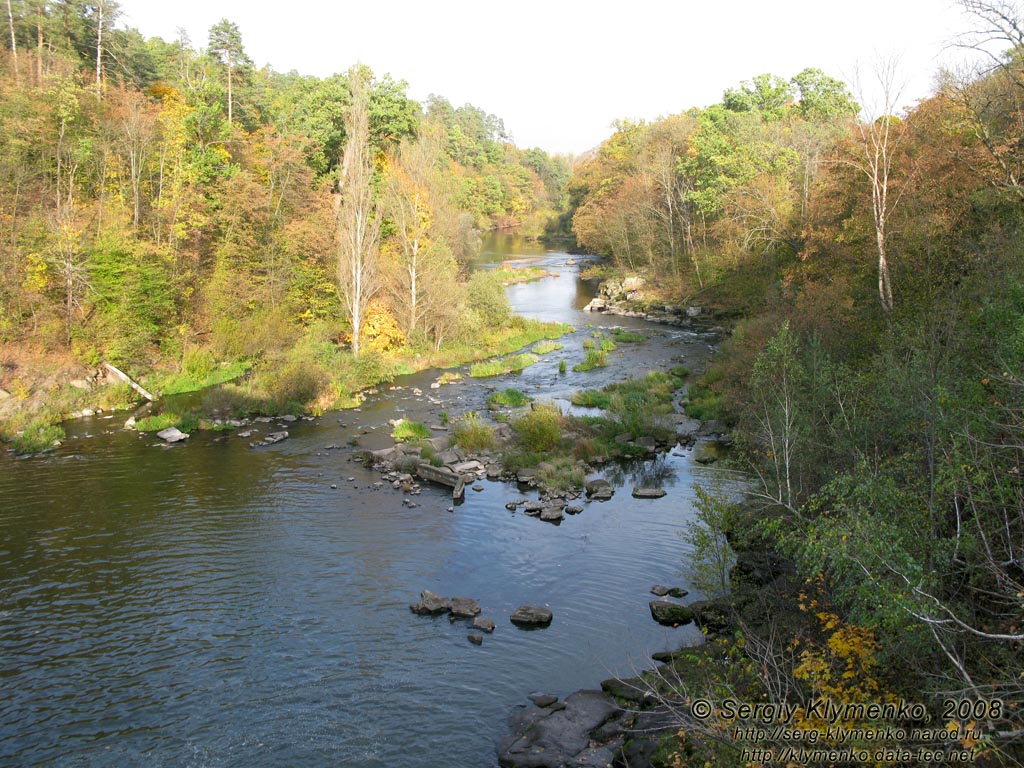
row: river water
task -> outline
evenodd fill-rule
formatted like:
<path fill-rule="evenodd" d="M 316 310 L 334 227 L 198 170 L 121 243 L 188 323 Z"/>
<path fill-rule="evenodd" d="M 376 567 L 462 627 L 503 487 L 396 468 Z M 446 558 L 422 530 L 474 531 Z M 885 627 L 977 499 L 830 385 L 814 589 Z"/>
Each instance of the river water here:
<path fill-rule="evenodd" d="M 678 535 L 693 517 L 693 482 L 713 482 L 716 471 L 696 464 L 687 450 L 610 474 L 619 492 L 556 526 L 505 509 L 504 502 L 524 496 L 512 483 L 489 482 L 449 513 L 450 496 L 427 486 L 408 508 L 400 491 L 373 485 L 381 478 L 352 461 L 351 438 L 368 448 L 388 444 L 389 419 L 404 415 L 426 421 L 481 407 L 490 387 L 514 386 L 534 396 L 563 402 L 573 391 L 670 363 L 699 368 L 708 349 L 706 336 L 631 320 L 594 317 L 580 311 L 592 295 L 563 253 L 547 252 L 516 237 L 489 239 L 484 264 L 513 259 L 546 266 L 560 276 L 508 289 L 513 306 L 524 315 L 572 323 L 580 330 L 562 340 L 566 347 L 516 376 L 428 388 L 437 371 L 402 378 L 360 408 L 288 425 L 290 440 L 258 450 L 231 433 L 198 433 L 175 447 L 121 428 L 125 414 L 87 418 L 67 425 L 69 438 L 56 453 L 22 460 L 0 458 L 0 766 L 330 766 L 448 768 L 496 766 L 495 742 L 505 731 L 508 713 L 534 690 L 561 695 L 648 667 L 650 653 L 698 640 L 696 629 L 661 627 L 651 620 L 647 604 L 653 583 L 688 587 L 688 547 Z M 413 615 L 407 607 L 422 590 L 474 597 L 498 626 L 479 648 L 468 643 L 466 624 Z M 586 325 L 615 322 L 653 335 L 641 345 L 620 345 L 603 371 L 558 374 L 558 359 L 582 360 Z M 530 632 L 515 629 L 507 616 L 524 602 L 548 604 L 556 617 L 549 628 Z M 631 499 L 631 486 L 655 475 L 670 493 L 655 501 Z"/>

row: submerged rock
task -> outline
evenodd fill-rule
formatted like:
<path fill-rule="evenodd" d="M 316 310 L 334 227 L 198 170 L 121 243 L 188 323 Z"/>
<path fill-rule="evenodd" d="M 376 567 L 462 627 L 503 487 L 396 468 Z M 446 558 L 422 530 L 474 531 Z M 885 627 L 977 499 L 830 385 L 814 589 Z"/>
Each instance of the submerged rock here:
<path fill-rule="evenodd" d="M 632 496 L 635 498 L 646 499 L 654 499 L 664 497 L 667 492 L 662 488 L 653 488 L 635 487 L 632 492 Z"/>

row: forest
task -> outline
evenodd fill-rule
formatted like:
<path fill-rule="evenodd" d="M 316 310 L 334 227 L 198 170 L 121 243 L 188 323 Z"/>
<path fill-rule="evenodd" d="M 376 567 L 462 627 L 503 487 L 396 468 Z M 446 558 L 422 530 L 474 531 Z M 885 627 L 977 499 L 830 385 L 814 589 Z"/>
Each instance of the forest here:
<path fill-rule="evenodd" d="M 0 75 L 0 241 L 0 339 L 9 352 L 3 383 L 11 400 L 34 403 L 44 394 L 44 408 L 21 408 L 3 423 L 4 437 L 20 435 L 28 448 L 55 436 L 50 423 L 70 414 L 79 399 L 72 388 L 42 387 L 54 369 L 110 362 L 162 394 L 198 389 L 252 371 L 244 386 L 229 388 L 228 402 L 207 404 L 243 411 L 283 412 L 352 402 L 360 390 L 408 370 L 519 348 L 543 332 L 510 316 L 496 279 L 466 272 L 484 230 L 514 226 L 536 233 L 559 206 L 570 163 L 538 149 L 520 150 L 509 141 L 501 119 L 469 104 L 457 108 L 437 94 L 420 104 L 407 97 L 405 83 L 358 66 L 324 79 L 254 68 L 237 25 L 225 19 L 214 25 L 201 46 L 183 37 L 169 42 L 117 27 L 118 5 L 109 1 L 9 2 L 7 45 Z"/>
<path fill-rule="evenodd" d="M 756 482 L 753 499 L 739 508 L 704 500 L 711 517 L 749 547 L 772 550 L 792 568 L 793 578 L 779 580 L 769 604 L 772 620 L 746 626 L 747 694 L 806 706 L 817 695 L 850 702 L 922 700 L 940 696 L 1004 702 L 977 753 L 997 764 L 1017 764 L 1024 738 L 1022 642 L 1024 631 L 1024 290 L 1022 279 L 1024 20 L 1007 4 L 967 0 L 961 4 L 974 25 L 955 42 L 983 63 L 967 70 L 942 72 L 933 95 L 908 108 L 900 102 L 898 66 L 883 59 L 864 77 L 875 87 L 861 90 L 811 68 L 788 77 L 764 73 L 725 91 L 720 103 L 650 122 L 623 122 L 593 156 L 578 163 L 566 191 L 570 207 L 556 227 L 571 228 L 584 248 L 608 255 L 613 270 L 654 276 L 664 295 L 715 308 L 733 324 L 720 356 L 690 389 L 687 414 L 726 421 Z M 678 759 L 703 738 L 721 739 L 723 732 L 686 717 Z M 809 715 L 802 722 L 818 728 L 823 722 Z"/>

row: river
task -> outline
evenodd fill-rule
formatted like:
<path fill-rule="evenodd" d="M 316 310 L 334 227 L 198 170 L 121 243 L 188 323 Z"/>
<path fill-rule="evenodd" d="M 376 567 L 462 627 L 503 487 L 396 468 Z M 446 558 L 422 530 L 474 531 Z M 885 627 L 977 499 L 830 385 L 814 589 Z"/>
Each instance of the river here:
<path fill-rule="evenodd" d="M 504 502 L 524 496 L 512 483 L 489 482 L 449 513 L 450 496 L 429 487 L 407 508 L 401 491 L 373 486 L 380 477 L 352 461 L 351 438 L 370 448 L 388 443 L 388 420 L 403 415 L 427 421 L 481 407 L 489 386 L 513 386 L 535 396 L 564 402 L 572 391 L 681 361 L 699 369 L 708 349 L 706 336 L 629 319 L 594 317 L 580 311 L 592 295 L 563 254 L 508 236 L 489 239 L 483 264 L 514 259 L 547 267 L 560 276 L 507 289 L 515 310 L 525 315 L 571 323 L 581 330 L 563 339 L 565 348 L 515 376 L 428 389 L 437 371 L 403 377 L 355 410 L 288 425 L 290 440 L 255 451 L 234 433 L 198 433 L 175 447 L 121 428 L 126 414 L 96 416 L 67 424 L 68 439 L 56 453 L 20 460 L 0 455 L 0 766 L 354 766 L 372 768 L 484 768 L 497 765 L 494 742 L 505 732 L 509 711 L 536 690 L 561 695 L 648 667 L 650 653 L 697 640 L 695 628 L 665 628 L 652 622 L 647 605 L 653 583 L 688 587 L 688 547 L 678 534 L 692 518 L 693 483 L 713 481 L 717 471 L 695 464 L 687 450 L 612 475 L 620 491 L 556 526 L 505 509 Z M 498 627 L 478 648 L 468 642 L 466 624 L 413 615 L 406 607 L 424 590 L 476 598 Z M 615 322 L 652 335 L 646 343 L 620 346 L 604 370 L 559 375 L 558 359 L 582 360 L 586 325 Z M 507 615 L 522 603 L 547 603 L 555 615 L 550 628 L 527 632 L 510 625 Z M 670 493 L 660 500 L 634 500 L 628 490 L 642 474 L 657 474 Z"/>

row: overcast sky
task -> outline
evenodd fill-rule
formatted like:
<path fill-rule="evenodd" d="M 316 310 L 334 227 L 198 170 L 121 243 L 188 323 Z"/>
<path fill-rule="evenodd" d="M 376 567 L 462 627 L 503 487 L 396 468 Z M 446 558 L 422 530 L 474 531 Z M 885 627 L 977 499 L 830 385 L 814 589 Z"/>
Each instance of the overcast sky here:
<path fill-rule="evenodd" d="M 858 0 L 853 4 L 822 0 L 631 0 L 617 3 L 535 0 L 502 3 L 456 0 L 390 0 L 386 3 L 295 0 L 278 5 L 247 0 L 121 0 L 121 25 L 137 27 L 146 37 L 177 38 L 177 28 L 185 29 L 195 47 L 206 47 L 209 27 L 223 17 L 239 25 L 247 53 L 260 66 L 322 77 L 347 70 L 357 60 L 409 84 L 409 96 L 421 101 L 430 93 L 440 94 L 457 106 L 468 102 L 500 117 L 520 148 L 539 146 L 551 152 L 581 153 L 609 137 L 615 119 L 651 119 L 720 101 L 723 90 L 765 72 L 789 78 L 810 65 L 850 82 L 858 66 L 867 73 L 878 56 L 900 55 L 905 105 L 930 94 L 938 67 L 958 56 L 944 48 L 952 37 L 972 24 L 953 0 Z"/>

